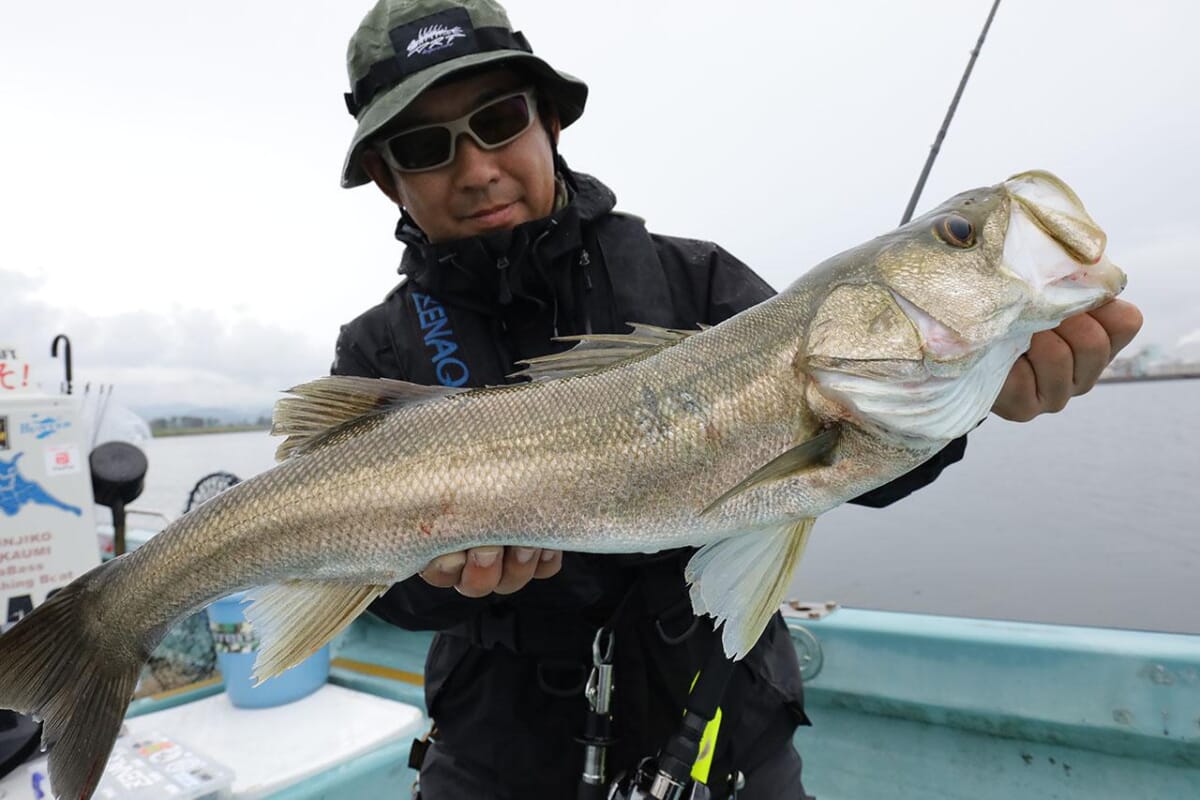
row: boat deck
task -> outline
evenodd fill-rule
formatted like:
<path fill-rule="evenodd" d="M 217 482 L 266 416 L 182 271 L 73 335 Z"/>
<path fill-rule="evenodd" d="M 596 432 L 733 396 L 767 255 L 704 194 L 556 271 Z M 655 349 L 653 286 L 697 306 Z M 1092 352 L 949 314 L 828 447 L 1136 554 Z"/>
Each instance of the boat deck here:
<path fill-rule="evenodd" d="M 1013 797 L 1164 800 L 1200 797 L 1200 636 L 891 613 L 841 608 L 816 620 L 786 609 L 789 626 L 806 674 L 806 703 L 815 727 L 798 730 L 795 742 L 805 758 L 805 787 L 822 800 L 1009 800 Z M 337 643 L 330 683 L 424 709 L 422 669 L 431 634 L 405 632 L 367 616 L 356 621 Z M 365 756 L 268 796 L 282 800 L 328 797 L 331 785 L 347 792 L 408 785 L 414 775 L 406 768 L 407 743 L 391 742 L 384 752 Z M 221 691 L 218 683 L 174 695 L 137 701 L 130 714 L 147 713 Z"/>

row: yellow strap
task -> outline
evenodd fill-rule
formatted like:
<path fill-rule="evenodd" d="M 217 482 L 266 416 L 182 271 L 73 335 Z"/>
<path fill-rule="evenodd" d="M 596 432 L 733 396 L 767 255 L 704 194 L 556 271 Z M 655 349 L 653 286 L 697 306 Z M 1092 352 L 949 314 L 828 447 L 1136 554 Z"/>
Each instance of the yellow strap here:
<path fill-rule="evenodd" d="M 717 738 L 722 718 L 722 709 L 718 707 L 714 716 L 707 724 L 702 735 L 698 755 L 691 771 L 691 777 L 696 781 L 703 784 L 707 784 L 711 768 Z M 699 676 L 698 671 L 692 682 L 689 692 L 693 689 Z"/>

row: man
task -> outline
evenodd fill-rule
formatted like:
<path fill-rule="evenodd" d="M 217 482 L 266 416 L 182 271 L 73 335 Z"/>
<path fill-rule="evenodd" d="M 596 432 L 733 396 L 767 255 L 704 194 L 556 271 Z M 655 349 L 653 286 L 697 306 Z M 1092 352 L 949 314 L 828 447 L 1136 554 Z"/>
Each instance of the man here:
<path fill-rule="evenodd" d="M 561 131 L 582 115 L 587 86 L 537 59 L 493 0 L 379 0 L 350 42 L 348 107 L 359 122 L 342 173 L 346 188 L 372 182 L 401 210 L 396 236 L 407 245 L 400 270 L 405 279 L 380 303 L 342 328 L 333 372 L 458 386 L 501 385 L 523 360 L 564 348 L 553 336 L 623 331 L 628 320 L 681 329 L 716 323 L 771 296 L 773 290 L 746 267 L 715 244 L 648 233 L 641 219 L 613 212 L 615 197 L 599 180 L 571 171 L 556 151 Z M 594 633 L 603 625 L 615 631 L 614 743 L 609 762 L 613 771 L 633 769 L 640 757 L 653 755 L 677 727 L 692 679 L 715 645 L 711 619 L 692 617 L 681 569 L 692 551 L 622 556 L 483 547 L 438 558 L 419 575 L 395 586 L 371 607 L 377 615 L 406 628 L 438 630 L 426 667 L 426 702 L 439 731 L 420 768 L 423 798 L 573 798 L 583 764 L 584 691 Z M 797 659 L 778 614 L 757 645 L 737 666 L 722 701 L 723 715 L 709 783 L 715 797 L 727 797 L 735 770 L 747 778 L 741 798 L 804 798 L 792 734 L 805 723 Z M 1062 408 L 1071 396 L 1087 391 L 1140 326 L 1138 311 L 1127 303 L 1114 303 L 1036 337 L 1029 353 L 1015 366 L 994 409 L 1001 416 L 1020 420 Z M 855 501 L 884 506 L 934 479 L 966 446 L 960 439 L 921 468 Z"/>

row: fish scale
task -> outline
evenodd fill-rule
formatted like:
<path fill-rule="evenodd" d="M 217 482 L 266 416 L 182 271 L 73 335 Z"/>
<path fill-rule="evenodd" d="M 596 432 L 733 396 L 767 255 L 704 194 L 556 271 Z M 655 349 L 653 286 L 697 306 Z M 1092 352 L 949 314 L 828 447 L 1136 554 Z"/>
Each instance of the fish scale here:
<path fill-rule="evenodd" d="M 391 584 L 409 578 L 438 555 L 491 544 L 605 553 L 650 552 L 684 546 L 699 547 L 685 570 L 694 612 L 715 617 L 727 655 L 738 659 L 751 648 L 777 607 L 818 515 L 914 468 L 983 419 L 1032 334 L 1111 299 L 1124 287 L 1124 275 L 1103 257 L 1104 236 L 1068 187 L 1051 174 L 1034 171 L 957 196 L 915 221 L 821 263 L 780 294 L 714 327 L 687 333 L 634 324 L 632 334 L 576 337 L 575 349 L 529 362 L 526 384 L 467 391 L 380 379 L 328 377 L 295 388 L 275 409 L 282 463 L 197 507 L 138 549 L 81 576 L 0 637 L 0 706 L 43 716 L 55 792 L 88 800 L 110 752 L 143 661 L 174 622 L 228 593 L 260 585 L 247 612 L 261 639 L 255 674 L 264 680 L 301 661 L 348 624 Z"/>

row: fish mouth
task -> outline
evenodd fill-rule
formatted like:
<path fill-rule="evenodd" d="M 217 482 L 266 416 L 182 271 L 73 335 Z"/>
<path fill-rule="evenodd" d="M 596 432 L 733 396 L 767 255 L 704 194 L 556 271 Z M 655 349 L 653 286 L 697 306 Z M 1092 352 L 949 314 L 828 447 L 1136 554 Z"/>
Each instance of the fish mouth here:
<path fill-rule="evenodd" d="M 1034 305 L 1058 318 L 1101 305 L 1119 294 L 1125 287 L 1126 275 L 1105 256 L 1106 236 L 1086 211 L 1076 194 L 1059 178 L 1045 171 L 1029 171 L 1011 177 L 1002 184 L 1011 199 L 1009 221 L 1004 243 L 1003 256 L 1004 265 L 1028 285 L 1040 301 Z"/>

